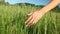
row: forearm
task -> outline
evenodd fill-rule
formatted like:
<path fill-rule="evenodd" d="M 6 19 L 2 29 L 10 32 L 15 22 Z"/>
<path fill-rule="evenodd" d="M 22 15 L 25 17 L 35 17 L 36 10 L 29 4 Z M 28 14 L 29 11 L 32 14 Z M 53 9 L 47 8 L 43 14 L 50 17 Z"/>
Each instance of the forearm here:
<path fill-rule="evenodd" d="M 52 9 L 58 5 L 60 1 L 58 0 L 54 1 L 52 1 L 46 5 L 46 6 L 41 9 L 40 10 L 39 12 L 45 13 Z"/>

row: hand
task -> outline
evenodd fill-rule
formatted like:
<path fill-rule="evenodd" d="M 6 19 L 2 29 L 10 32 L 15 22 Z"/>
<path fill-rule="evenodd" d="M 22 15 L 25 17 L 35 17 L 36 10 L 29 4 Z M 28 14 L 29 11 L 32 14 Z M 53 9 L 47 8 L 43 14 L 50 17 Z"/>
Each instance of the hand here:
<path fill-rule="evenodd" d="M 37 23 L 39 19 L 43 16 L 43 14 L 40 10 L 40 12 L 38 11 L 34 11 L 36 12 L 33 12 L 27 15 L 30 17 L 27 19 L 25 23 L 26 23 L 26 27 L 28 27 L 32 25 Z"/>

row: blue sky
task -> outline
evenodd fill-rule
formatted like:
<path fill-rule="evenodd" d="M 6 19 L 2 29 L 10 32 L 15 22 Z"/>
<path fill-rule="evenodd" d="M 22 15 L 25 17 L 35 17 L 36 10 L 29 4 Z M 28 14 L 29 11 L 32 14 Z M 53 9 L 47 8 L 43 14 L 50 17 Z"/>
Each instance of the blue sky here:
<path fill-rule="evenodd" d="M 31 3 L 37 5 L 45 5 L 51 1 L 49 0 L 5 0 L 5 2 L 9 2 L 10 4 L 21 3 L 26 3 L 24 2 Z M 60 5 L 59 6 L 60 8 Z"/>
<path fill-rule="evenodd" d="M 27 2 L 28 3 L 32 3 L 38 5 L 45 5 L 49 2 L 51 1 L 49 0 L 6 0 L 4 1 L 11 3 L 9 4 L 21 3 Z"/>

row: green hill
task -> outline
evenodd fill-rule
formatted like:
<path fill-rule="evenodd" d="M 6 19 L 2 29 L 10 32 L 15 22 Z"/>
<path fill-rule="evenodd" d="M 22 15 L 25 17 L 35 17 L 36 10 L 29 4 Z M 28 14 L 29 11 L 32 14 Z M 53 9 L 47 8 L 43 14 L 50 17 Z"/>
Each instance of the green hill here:
<path fill-rule="evenodd" d="M 34 11 L 38 9 L 41 9 L 43 7 L 32 6 L 28 5 L 24 6 L 16 5 L 0 5 L 0 34 L 60 34 L 60 11 L 59 13 L 60 9 L 60 8 L 57 7 L 52 10 L 44 15 L 38 22 L 37 24 L 33 25 L 30 27 L 26 28 L 25 26 L 25 22 L 28 17 L 27 14 L 29 14 L 29 13 Z"/>

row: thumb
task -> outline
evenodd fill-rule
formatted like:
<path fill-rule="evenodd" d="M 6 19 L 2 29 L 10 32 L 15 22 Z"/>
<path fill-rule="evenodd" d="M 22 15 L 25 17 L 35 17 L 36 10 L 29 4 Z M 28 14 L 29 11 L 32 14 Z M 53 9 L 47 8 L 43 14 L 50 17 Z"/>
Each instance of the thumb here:
<path fill-rule="evenodd" d="M 31 16 L 33 13 L 34 12 L 30 13 L 29 12 L 28 16 Z"/>

